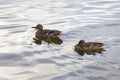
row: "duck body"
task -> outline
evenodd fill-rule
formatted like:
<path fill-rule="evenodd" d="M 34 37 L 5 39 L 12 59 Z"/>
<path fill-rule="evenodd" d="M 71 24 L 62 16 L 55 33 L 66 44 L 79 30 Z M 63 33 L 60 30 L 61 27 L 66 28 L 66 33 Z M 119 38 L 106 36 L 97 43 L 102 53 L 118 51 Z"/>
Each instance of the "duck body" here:
<path fill-rule="evenodd" d="M 49 36 L 56 36 L 61 35 L 61 31 L 57 30 L 44 29 L 43 30 L 43 26 L 40 24 L 39 24 L 35 27 L 31 27 L 37 29 L 35 36 L 36 38 L 40 38 L 41 37 L 45 38 Z"/>
<path fill-rule="evenodd" d="M 80 40 L 79 42 L 75 47 L 75 51 L 80 52 L 87 51 L 85 52 L 91 51 L 96 52 L 94 51 L 98 52 L 96 51 L 102 51 L 104 48 L 104 44 L 103 43 L 95 42 L 85 42 L 84 40 Z"/>

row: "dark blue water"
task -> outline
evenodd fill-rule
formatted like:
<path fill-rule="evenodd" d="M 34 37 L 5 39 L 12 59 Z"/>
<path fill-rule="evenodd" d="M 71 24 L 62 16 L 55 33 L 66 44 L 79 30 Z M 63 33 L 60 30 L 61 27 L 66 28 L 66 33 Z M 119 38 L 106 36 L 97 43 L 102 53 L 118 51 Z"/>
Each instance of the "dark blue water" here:
<path fill-rule="evenodd" d="M 118 0 L 75 0 L 32 0 L 1 0 L 0 3 L 0 80 L 120 80 L 120 1 Z M 34 44 L 32 39 L 35 34 L 35 30 L 30 28 L 38 24 L 43 24 L 44 28 L 49 29 L 57 29 L 62 31 L 64 33 L 59 37 L 63 40 L 63 44 L 59 45 L 55 44 L 49 44 L 43 41 L 41 45 Z M 98 53 L 91 55 L 84 54 L 84 56 L 80 55 L 74 51 L 74 46 L 82 39 L 89 41 L 96 41 L 100 42 L 105 43 L 105 49 L 107 50 L 102 53 Z"/>

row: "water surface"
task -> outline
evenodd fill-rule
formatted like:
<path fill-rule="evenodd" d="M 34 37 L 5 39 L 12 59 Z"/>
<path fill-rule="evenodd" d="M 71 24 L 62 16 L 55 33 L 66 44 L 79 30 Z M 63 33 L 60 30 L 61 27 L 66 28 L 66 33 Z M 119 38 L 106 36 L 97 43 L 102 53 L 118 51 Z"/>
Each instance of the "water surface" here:
<path fill-rule="evenodd" d="M 7 0 L 1 0 L 0 3 L 0 80 L 119 80 L 120 78 L 120 21 L 120 0 L 99 0 L 101 1 L 95 0 L 59 0 L 61 1 L 55 0 L 13 0 L 15 1 Z M 45 41 L 40 45 L 35 44 L 32 39 L 36 31 L 30 27 L 35 26 L 40 23 L 43 24 L 44 28 L 53 29 L 58 29 L 62 31 L 63 35 L 59 37 L 64 41 L 61 45 L 53 44 L 48 45 Z M 82 39 L 89 41 L 97 41 L 102 42 L 106 44 L 106 50 L 101 54 L 97 53 L 94 55 L 90 55 L 84 54 L 84 56 L 80 55 L 74 51 L 74 46 Z"/>

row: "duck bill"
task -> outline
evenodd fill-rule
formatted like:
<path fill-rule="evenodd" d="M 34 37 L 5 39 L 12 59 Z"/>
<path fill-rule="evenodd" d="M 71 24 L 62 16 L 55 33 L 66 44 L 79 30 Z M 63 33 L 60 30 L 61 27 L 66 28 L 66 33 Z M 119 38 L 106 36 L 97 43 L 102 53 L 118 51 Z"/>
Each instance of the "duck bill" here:
<path fill-rule="evenodd" d="M 35 28 L 37 27 L 33 27 L 31 28 Z"/>

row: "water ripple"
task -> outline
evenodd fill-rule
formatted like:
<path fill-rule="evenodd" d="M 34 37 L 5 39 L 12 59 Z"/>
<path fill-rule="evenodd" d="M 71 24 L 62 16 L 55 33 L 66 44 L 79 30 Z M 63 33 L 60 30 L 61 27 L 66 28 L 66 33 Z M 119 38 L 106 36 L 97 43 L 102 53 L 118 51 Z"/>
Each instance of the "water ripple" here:
<path fill-rule="evenodd" d="M 1 42 L 0 49 L 0 80 L 37 80 L 41 79 L 46 80 L 73 80 L 107 80 L 111 79 L 116 80 L 120 79 L 119 75 L 120 65 L 119 53 L 120 43 L 120 27 L 119 29 L 120 21 L 120 0 L 103 0 L 99 1 L 95 0 L 68 0 L 70 1 L 64 0 L 59 1 L 57 0 L 19 0 L 13 0 L 15 1 L 7 0 L 1 0 L 0 3 L 0 44 Z M 45 42 L 41 45 L 34 44 L 32 39 L 35 35 L 35 30 L 30 27 L 35 26 L 42 23 L 45 29 L 57 29 L 62 31 L 64 33 L 59 37 L 63 40 L 63 44 L 59 45 L 55 44 L 48 44 Z M 82 39 L 89 41 L 96 41 L 105 43 L 106 47 L 106 51 L 102 54 L 91 55 L 87 55 L 81 56 L 74 51 L 74 46 Z"/>

